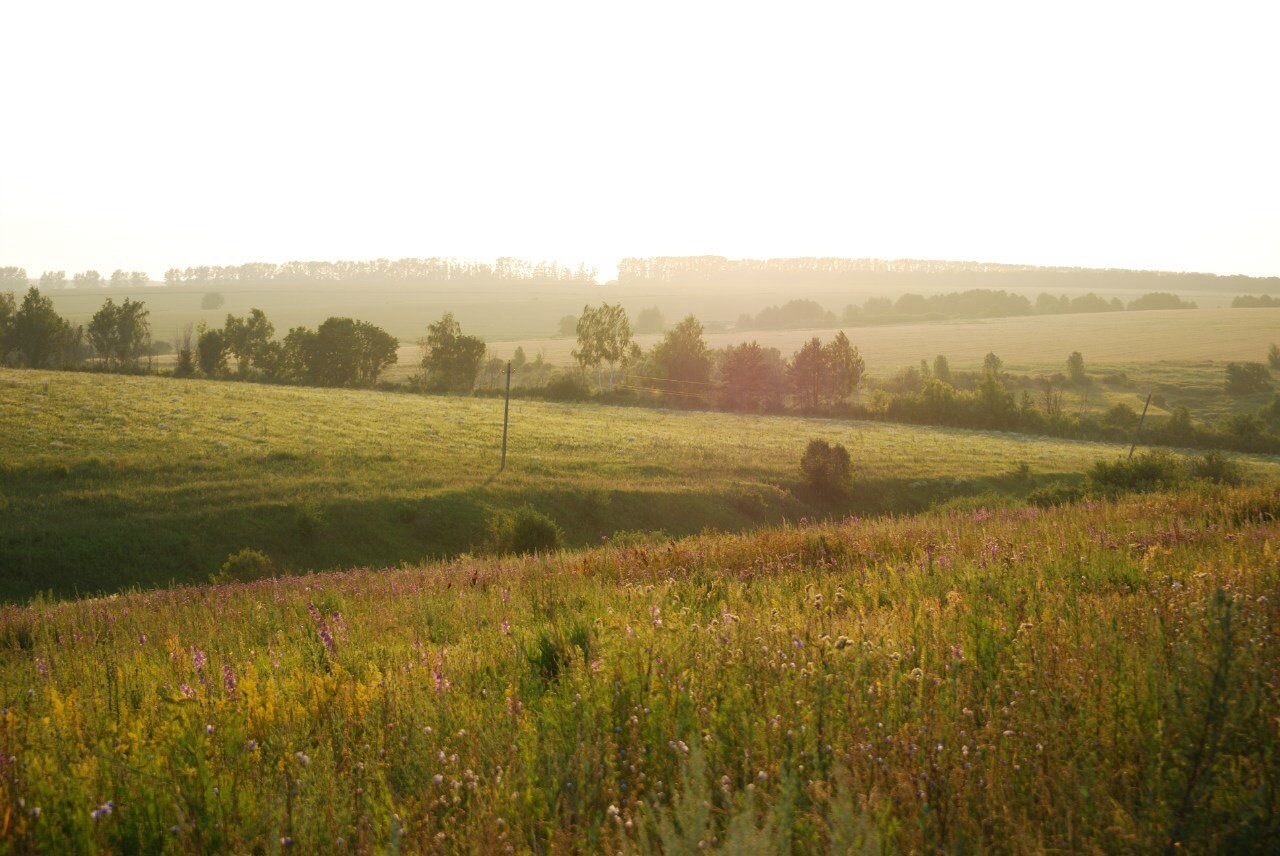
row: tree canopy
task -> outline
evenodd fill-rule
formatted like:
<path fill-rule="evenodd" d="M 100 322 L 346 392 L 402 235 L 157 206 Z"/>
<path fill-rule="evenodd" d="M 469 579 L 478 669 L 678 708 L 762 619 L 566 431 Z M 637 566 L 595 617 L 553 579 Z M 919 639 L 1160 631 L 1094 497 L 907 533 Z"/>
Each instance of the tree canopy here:
<path fill-rule="evenodd" d="M 473 389 L 483 361 L 486 350 L 485 341 L 480 337 L 464 335 L 460 325 L 451 313 L 446 313 L 440 320 L 428 326 L 428 335 L 418 343 L 423 349 L 422 366 L 425 376 L 425 387 L 431 391 L 468 393 Z"/>

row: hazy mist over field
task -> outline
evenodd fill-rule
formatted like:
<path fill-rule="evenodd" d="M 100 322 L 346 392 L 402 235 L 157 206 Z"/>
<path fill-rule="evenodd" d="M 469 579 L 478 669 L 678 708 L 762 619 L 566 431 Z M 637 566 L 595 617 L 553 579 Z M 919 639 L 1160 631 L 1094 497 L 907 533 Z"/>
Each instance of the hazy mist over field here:
<path fill-rule="evenodd" d="M 1266 4 L 1079 3 L 1048 9 L 1017 2 L 892 4 L 802 3 L 786 7 L 738 2 L 614 4 L 229 2 L 206 8 L 160 2 L 3 3 L 0 18 L 9 37 L 0 56 L 0 263 L 40 270 L 144 270 L 158 280 L 165 268 L 207 264 L 443 256 L 487 260 L 508 256 L 594 265 L 606 280 L 624 256 L 719 254 L 742 258 L 817 256 L 945 259 L 1280 275 L 1280 141 L 1271 102 L 1280 72 Z"/>

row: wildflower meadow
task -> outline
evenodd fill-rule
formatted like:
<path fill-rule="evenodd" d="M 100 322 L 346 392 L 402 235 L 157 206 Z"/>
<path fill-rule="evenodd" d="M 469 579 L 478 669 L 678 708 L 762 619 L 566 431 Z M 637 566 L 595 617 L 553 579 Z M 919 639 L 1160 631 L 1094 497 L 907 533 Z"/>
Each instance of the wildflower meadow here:
<path fill-rule="evenodd" d="M 1272 485 L 1132 497 L 1115 501 L 862 519 L 514 559 L 487 559 L 126 593 L 102 599 L 9 606 L 0 611 L 0 852 L 520 852 L 1152 852 L 1273 852 L 1280 840 L 1278 805 L 1280 493 Z"/>

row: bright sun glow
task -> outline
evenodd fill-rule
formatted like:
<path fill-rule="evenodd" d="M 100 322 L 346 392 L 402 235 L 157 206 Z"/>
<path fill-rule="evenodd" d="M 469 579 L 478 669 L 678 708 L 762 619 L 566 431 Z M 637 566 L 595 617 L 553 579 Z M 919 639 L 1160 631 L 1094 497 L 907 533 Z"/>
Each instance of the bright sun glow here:
<path fill-rule="evenodd" d="M 781 3 L 710 2 L 582 3 L 44 2 L 0 1 L 0 263 L 41 269 L 143 269 L 158 278 L 167 266 L 315 259 L 433 256 L 587 259 L 603 268 L 622 255 L 705 254 L 758 257 L 802 255 L 913 257 L 1280 275 L 1280 138 L 1275 101 L 1280 65 L 1272 3 Z"/>

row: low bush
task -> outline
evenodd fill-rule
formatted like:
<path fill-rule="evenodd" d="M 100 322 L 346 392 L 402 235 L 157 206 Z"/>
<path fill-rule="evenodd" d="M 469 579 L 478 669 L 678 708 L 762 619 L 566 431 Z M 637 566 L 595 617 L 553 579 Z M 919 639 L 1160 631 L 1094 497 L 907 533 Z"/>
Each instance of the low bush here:
<path fill-rule="evenodd" d="M 832 498 L 847 495 L 852 486 L 852 472 L 851 461 L 848 451 L 840 444 L 831 444 L 821 439 L 815 439 L 810 441 L 801 459 L 800 468 L 805 485 L 812 491 L 822 497 Z"/>
<path fill-rule="evenodd" d="M 586 379 L 577 371 L 559 371 L 552 376 L 543 389 L 544 394 L 548 399 L 560 401 L 575 401 L 587 399 L 590 395 L 590 389 Z"/>
<path fill-rule="evenodd" d="M 219 571 L 210 576 L 212 583 L 247 582 L 270 577 L 274 574 L 274 566 L 270 558 L 260 551 L 249 548 L 245 548 L 236 553 L 230 555 Z"/>
<path fill-rule="evenodd" d="M 523 554 L 553 552 L 563 547 L 563 532 L 553 519 L 528 505 L 511 511 L 500 512 L 491 519 L 489 525 L 489 546 L 494 552 Z"/>
<path fill-rule="evenodd" d="M 1063 482 L 1056 482 L 1035 489 L 1028 494 L 1027 501 L 1030 505 L 1042 508 L 1047 508 L 1076 502 L 1082 499 L 1084 494 L 1079 486 Z"/>
<path fill-rule="evenodd" d="M 1231 395 L 1246 395 L 1271 389 L 1270 373 L 1266 365 L 1259 362 L 1232 362 L 1227 364 L 1225 389 Z"/>
<path fill-rule="evenodd" d="M 1164 450 L 1155 450 L 1140 453 L 1132 458 L 1096 462 L 1087 474 L 1090 491 L 1105 495 L 1112 495 L 1129 492 L 1145 492 L 1174 487 L 1183 478 L 1183 467 L 1175 456 Z"/>
<path fill-rule="evenodd" d="M 1189 474 L 1194 478 L 1221 484 L 1238 485 L 1243 481 L 1243 469 L 1237 460 L 1215 450 L 1206 452 L 1201 456 L 1190 461 L 1188 467 Z"/>

